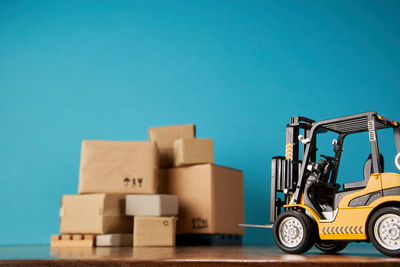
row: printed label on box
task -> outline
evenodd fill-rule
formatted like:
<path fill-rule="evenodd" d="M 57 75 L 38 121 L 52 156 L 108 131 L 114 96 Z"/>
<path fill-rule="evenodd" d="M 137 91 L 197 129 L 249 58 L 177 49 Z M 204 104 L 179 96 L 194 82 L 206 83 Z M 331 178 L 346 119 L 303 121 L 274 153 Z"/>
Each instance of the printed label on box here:
<path fill-rule="evenodd" d="M 125 186 L 126 187 L 127 187 L 131 184 L 132 187 L 142 187 L 144 179 L 142 178 L 138 178 L 132 177 L 134 178 L 125 177 L 123 180 L 123 182 Z"/>
<path fill-rule="evenodd" d="M 205 219 L 198 217 L 196 218 L 192 218 L 192 227 L 193 229 L 197 229 L 208 228 L 208 221 Z"/>

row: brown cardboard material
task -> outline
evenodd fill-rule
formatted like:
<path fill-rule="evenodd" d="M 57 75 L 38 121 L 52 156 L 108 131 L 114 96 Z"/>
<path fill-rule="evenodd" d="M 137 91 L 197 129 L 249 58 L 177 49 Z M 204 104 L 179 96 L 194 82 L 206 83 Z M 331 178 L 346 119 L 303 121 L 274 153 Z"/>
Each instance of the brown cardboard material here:
<path fill-rule="evenodd" d="M 132 231 L 132 217 L 125 216 L 125 195 L 119 194 L 90 194 L 86 195 L 64 195 L 61 200 L 60 217 L 60 233 L 65 234 L 95 234 L 118 233 L 128 233 Z"/>
<path fill-rule="evenodd" d="M 162 193 L 176 195 L 179 200 L 179 215 L 177 225 L 177 234 L 233 234 L 244 235 L 244 228 L 237 225 L 244 222 L 244 201 L 243 174 L 241 171 L 211 164 L 204 164 L 185 167 L 162 169 L 160 175 L 160 189 Z"/>
<path fill-rule="evenodd" d="M 126 193 L 153 194 L 157 192 L 158 184 L 158 155 L 156 143 L 147 141 L 109 141 L 83 140 L 82 147 L 79 180 L 79 194 L 88 193 Z"/>
<path fill-rule="evenodd" d="M 133 242 L 133 246 L 175 246 L 176 222 L 176 217 L 165 217 L 143 216 L 135 216 L 134 219 Z"/>
<path fill-rule="evenodd" d="M 175 140 L 173 149 L 174 157 L 174 166 L 182 166 L 189 165 L 210 163 L 214 163 L 213 143 L 213 139 L 188 138 L 180 138 Z"/>
<path fill-rule="evenodd" d="M 159 150 L 160 162 L 160 167 L 164 168 L 169 167 L 173 167 L 173 145 L 175 140 L 181 138 L 195 138 L 196 135 L 195 130 L 195 124 L 188 124 L 186 125 L 165 126 L 159 127 L 155 127 L 149 128 L 148 132 L 149 140 L 156 142 Z"/>

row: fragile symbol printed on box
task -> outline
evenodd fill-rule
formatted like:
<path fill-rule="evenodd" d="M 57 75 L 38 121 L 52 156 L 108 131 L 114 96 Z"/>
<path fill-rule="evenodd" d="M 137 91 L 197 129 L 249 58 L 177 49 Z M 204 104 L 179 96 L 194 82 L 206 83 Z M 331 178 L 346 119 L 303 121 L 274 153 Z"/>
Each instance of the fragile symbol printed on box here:
<path fill-rule="evenodd" d="M 195 229 L 208 228 L 208 223 L 206 219 L 203 219 L 199 217 L 195 218 L 192 218 L 192 228 Z"/>
<path fill-rule="evenodd" d="M 143 182 L 143 178 L 132 178 L 132 187 L 135 187 L 136 185 L 136 181 L 137 179 L 137 183 L 139 187 L 142 187 Z M 129 186 L 129 184 L 131 180 L 131 179 L 127 177 L 123 179 L 123 183 L 125 183 L 125 187 Z"/>

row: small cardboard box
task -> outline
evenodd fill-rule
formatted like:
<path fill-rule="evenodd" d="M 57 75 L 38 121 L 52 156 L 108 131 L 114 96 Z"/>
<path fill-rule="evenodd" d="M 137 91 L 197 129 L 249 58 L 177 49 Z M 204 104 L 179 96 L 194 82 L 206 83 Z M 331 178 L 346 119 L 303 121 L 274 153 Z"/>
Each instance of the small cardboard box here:
<path fill-rule="evenodd" d="M 158 154 L 155 142 L 141 141 L 107 141 L 83 140 L 82 147 L 79 180 L 79 194 L 88 193 L 126 193 L 153 194 L 157 192 L 158 184 Z"/>
<path fill-rule="evenodd" d="M 95 234 L 118 233 L 128 233 L 132 231 L 132 217 L 126 216 L 125 213 L 125 195 L 107 194 L 89 194 L 87 195 L 64 195 L 61 200 L 60 217 L 60 233 L 65 234 Z"/>
<path fill-rule="evenodd" d="M 174 166 L 182 166 L 189 165 L 210 163 L 214 163 L 213 143 L 213 139 L 188 138 L 180 138 L 175 140 L 173 149 L 174 157 Z"/>
<path fill-rule="evenodd" d="M 143 216 L 135 216 L 134 219 L 133 242 L 134 246 L 175 246 L 176 224 L 176 217 L 165 217 Z"/>
<path fill-rule="evenodd" d="M 164 168 L 169 167 L 173 167 L 173 147 L 175 139 L 184 138 L 195 138 L 196 134 L 195 129 L 195 124 L 188 124 L 186 125 L 165 126 L 159 127 L 153 127 L 148 129 L 149 140 L 156 142 L 159 150 L 160 163 L 160 167 Z"/>
<path fill-rule="evenodd" d="M 173 195 L 134 195 L 126 195 L 126 215 L 137 216 L 174 216 L 178 215 L 178 198 Z"/>
<path fill-rule="evenodd" d="M 122 234 L 118 233 L 120 234 L 115 234 L 97 235 L 96 238 L 96 246 L 99 247 L 115 247 L 128 246 L 132 246 L 133 242 L 133 234 Z"/>
<path fill-rule="evenodd" d="M 244 223 L 244 201 L 243 174 L 241 171 L 211 164 L 205 164 L 185 167 L 162 169 L 160 175 L 160 189 L 162 193 L 177 195 L 179 202 L 179 215 L 177 225 L 177 234 L 233 234 L 244 235 L 244 228 L 238 226 L 238 224 Z"/>

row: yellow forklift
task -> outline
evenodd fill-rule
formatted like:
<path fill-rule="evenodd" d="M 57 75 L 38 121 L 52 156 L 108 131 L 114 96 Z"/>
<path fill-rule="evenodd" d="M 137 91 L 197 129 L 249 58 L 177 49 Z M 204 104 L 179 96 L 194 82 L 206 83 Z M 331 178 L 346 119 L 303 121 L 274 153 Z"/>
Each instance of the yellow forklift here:
<path fill-rule="evenodd" d="M 273 157 L 271 168 L 271 187 L 270 220 L 273 225 L 240 225 L 247 227 L 273 228 L 274 241 L 283 252 L 297 254 L 308 251 L 314 245 L 320 250 L 326 253 L 336 253 L 345 248 L 349 242 L 372 242 L 376 249 L 389 256 L 400 257 L 400 173 L 384 173 L 384 157 L 379 152 L 377 130 L 388 128 L 393 129 L 397 155 L 394 160 L 396 166 L 400 171 L 400 131 L 399 122 L 389 120 L 372 111 L 353 115 L 316 122 L 304 117 L 292 117 L 286 128 L 286 150 L 285 157 Z M 362 180 L 350 183 L 336 184 L 345 136 L 361 132 L 368 132 L 371 153 L 367 155 L 363 170 L 364 176 Z M 320 155 L 321 159 L 317 162 L 317 135 L 331 131 L 338 138 L 332 140 L 333 156 Z M 302 160 L 298 157 L 302 148 Z"/>

